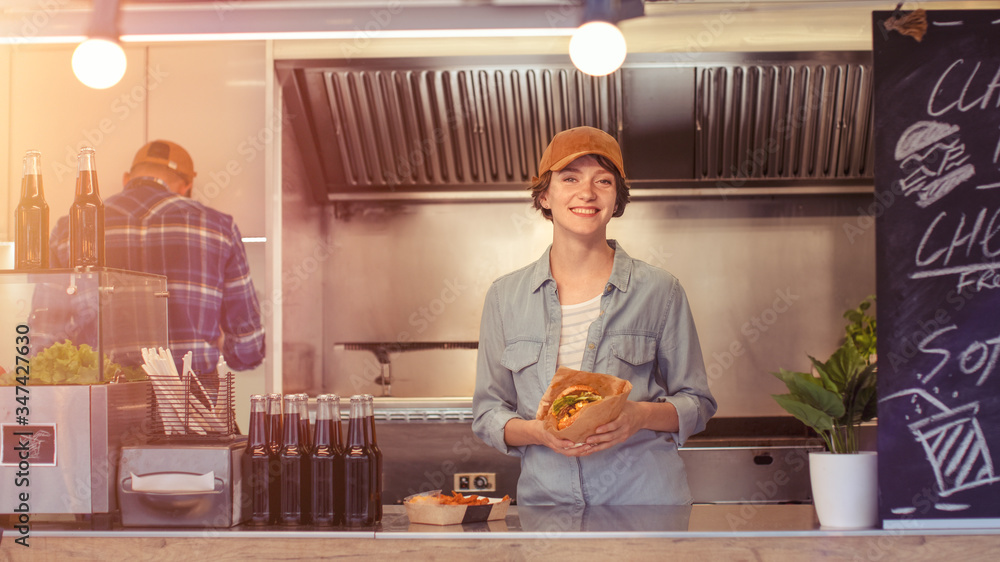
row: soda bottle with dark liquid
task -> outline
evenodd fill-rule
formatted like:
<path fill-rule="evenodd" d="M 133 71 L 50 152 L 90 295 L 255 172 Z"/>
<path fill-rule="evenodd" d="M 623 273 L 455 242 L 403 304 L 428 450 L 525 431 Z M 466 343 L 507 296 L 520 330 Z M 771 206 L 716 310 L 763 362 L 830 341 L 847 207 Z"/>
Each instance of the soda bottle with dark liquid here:
<path fill-rule="evenodd" d="M 371 449 L 375 459 L 373 474 L 373 480 L 375 487 L 373 502 L 373 507 L 375 508 L 374 519 L 374 523 L 381 522 L 382 512 L 383 468 L 383 462 L 382 453 L 377 443 L 374 416 L 374 397 L 370 394 L 365 394 L 364 396 L 366 425 Z"/>
<path fill-rule="evenodd" d="M 339 422 L 340 412 L 338 395 L 324 394 L 317 397 L 317 412 L 313 444 L 310 455 L 310 486 L 311 490 L 310 509 L 312 524 L 326 526 L 341 524 L 343 516 L 343 508 L 341 484 L 343 477 L 341 462 L 342 452 L 339 431 Z"/>
<path fill-rule="evenodd" d="M 375 459 L 367 439 L 366 421 L 364 415 L 364 399 L 359 395 L 351 396 L 348 437 L 342 458 L 344 470 L 343 490 L 345 506 L 344 521 L 345 525 L 350 527 L 369 526 L 374 525 L 374 507 L 375 485 L 373 478 Z"/>
<path fill-rule="evenodd" d="M 75 197 L 69 213 L 69 233 L 70 267 L 91 266 L 105 266 L 104 205 L 99 195 L 94 148 L 87 147 L 80 150 L 78 158 L 78 173 Z"/>
<path fill-rule="evenodd" d="M 267 446 L 271 455 L 271 461 L 269 472 L 271 483 L 271 523 L 277 523 L 280 507 L 280 465 L 278 456 L 281 448 L 282 440 L 282 395 L 275 393 L 267 394 L 266 401 L 267 413 L 265 418 L 267 439 Z"/>
<path fill-rule="evenodd" d="M 308 406 L 308 394 L 298 394 L 299 417 L 300 421 L 300 438 L 303 445 L 304 454 L 308 454 L 311 448 L 312 440 L 310 429 L 310 420 Z"/>
<path fill-rule="evenodd" d="M 275 393 L 271 393 L 266 396 L 267 404 L 267 441 L 274 454 L 277 455 L 281 446 L 282 432 L 282 398 L 281 394 Z"/>
<path fill-rule="evenodd" d="M 296 395 L 285 395 L 282 445 L 278 457 L 280 468 L 280 499 L 279 522 L 285 525 L 298 525 L 303 523 L 302 510 L 302 467 L 304 460 L 299 434 L 300 428 L 298 402 L 300 398 Z"/>
<path fill-rule="evenodd" d="M 271 475 L 271 467 L 274 461 L 274 456 L 269 448 L 266 440 L 265 399 L 262 395 L 256 394 L 250 397 L 250 415 L 248 440 L 244 455 L 244 494 L 248 499 L 250 515 L 249 522 L 255 525 L 265 525 L 273 522 L 272 497 L 276 484 Z"/>
<path fill-rule="evenodd" d="M 332 394 L 334 402 L 333 425 L 334 427 L 333 434 L 336 441 L 336 446 L 341 453 L 343 453 L 345 446 L 342 429 L 342 414 L 340 406 L 340 398 L 337 394 Z"/>
<path fill-rule="evenodd" d="M 44 198 L 40 161 L 41 155 L 40 151 L 30 150 L 24 155 L 21 197 L 15 212 L 15 266 L 17 270 L 45 269 L 49 267 L 49 208 Z"/>
<path fill-rule="evenodd" d="M 310 430 L 310 422 L 308 404 L 308 394 L 301 393 L 296 395 L 296 403 L 299 416 L 299 439 L 302 458 L 301 468 L 302 522 L 305 523 L 310 519 L 311 494 L 310 485 L 310 470 L 309 455 L 312 448 L 312 440 Z"/>

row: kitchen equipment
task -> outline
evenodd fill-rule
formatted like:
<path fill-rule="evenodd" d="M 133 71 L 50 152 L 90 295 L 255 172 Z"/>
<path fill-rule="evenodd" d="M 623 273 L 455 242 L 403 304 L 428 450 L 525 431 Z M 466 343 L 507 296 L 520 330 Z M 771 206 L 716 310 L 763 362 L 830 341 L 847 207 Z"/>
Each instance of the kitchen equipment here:
<path fill-rule="evenodd" d="M 381 397 L 391 397 L 392 393 L 391 388 L 392 380 L 391 353 L 416 351 L 462 349 L 478 349 L 478 341 L 409 342 L 397 341 L 399 342 L 366 342 L 338 343 L 334 345 L 334 349 L 341 349 L 350 351 L 365 350 L 373 353 L 379 365 L 380 373 L 374 378 L 374 382 L 382 387 Z"/>
<path fill-rule="evenodd" d="M 246 437 L 237 437 L 228 442 L 164 442 L 124 447 L 116 484 L 120 500 L 122 525 L 129 526 L 229 527 L 245 522 L 247 511 L 243 510 L 242 493 L 242 452 L 246 445 Z"/>
<path fill-rule="evenodd" d="M 777 417 L 749 417 L 713 418 L 705 431 L 689 439 L 678 452 L 684 461 L 693 503 L 811 503 L 812 497 L 809 480 L 808 452 L 823 450 L 822 440 L 808 433 L 801 423 L 789 416 Z M 520 458 L 505 455 L 481 442 L 472 432 L 471 399 L 409 399 L 375 398 L 375 418 L 379 424 L 379 444 L 385 456 L 383 500 L 385 504 L 401 503 L 406 496 L 437 489 L 449 493 L 455 481 L 454 474 L 492 475 L 490 496 L 509 495 L 516 500 L 516 487 L 520 472 Z M 471 487 L 459 491 L 480 493 Z"/>
<path fill-rule="evenodd" d="M 190 351 L 182 359 L 182 372 L 178 373 L 172 353 L 167 349 L 143 348 L 144 368 L 152 379 L 146 397 L 149 403 L 147 425 L 149 442 L 123 448 L 116 484 L 121 505 L 122 525 L 130 526 L 230 527 L 245 522 L 249 511 L 244 509 L 242 489 L 242 461 L 247 437 L 237 435 L 233 410 L 234 390 L 232 372 L 199 374 L 191 370 Z"/>
<path fill-rule="evenodd" d="M 118 509 L 115 485 L 121 446 L 143 442 L 146 430 L 148 382 L 142 379 L 140 345 L 167 345 L 166 277 L 107 268 L 30 272 L 0 271 L 0 306 L 4 311 L 0 326 L 8 341 L 24 336 L 16 345 L 0 346 L 0 481 L 0 513 L 13 513 L 21 493 L 28 493 L 31 514 L 62 514 L 113 515 Z M 17 449 L 23 439 L 29 446 L 28 485 L 15 485 L 20 460 Z M 28 388 L 14 378 L 14 374 L 27 378 Z"/>
<path fill-rule="evenodd" d="M 171 351 L 167 349 L 142 348 L 143 368 L 149 376 L 151 383 L 149 418 L 149 426 L 155 428 L 152 437 L 157 438 L 174 436 L 205 437 L 210 439 L 229 438 L 236 433 L 234 409 L 234 388 L 232 371 L 197 375 L 191 368 L 191 351 L 187 352 L 182 359 L 182 372 L 178 373 Z"/>
<path fill-rule="evenodd" d="M 0 479 L 5 483 L 0 489 L 0 513 L 11 513 L 19 504 L 15 500 L 21 492 L 29 492 L 31 514 L 110 514 L 118 510 L 114 486 L 121 446 L 144 440 L 142 429 L 145 418 L 145 398 L 148 386 L 147 381 L 99 385 L 30 386 L 30 423 L 26 425 L 13 424 L 16 388 L 12 386 L 0 386 L 0 425 L 3 431 L 3 461 L 0 465 Z M 11 452 L 18 441 L 13 432 L 31 432 L 32 451 L 29 460 L 29 486 L 15 486 L 18 464 Z"/>

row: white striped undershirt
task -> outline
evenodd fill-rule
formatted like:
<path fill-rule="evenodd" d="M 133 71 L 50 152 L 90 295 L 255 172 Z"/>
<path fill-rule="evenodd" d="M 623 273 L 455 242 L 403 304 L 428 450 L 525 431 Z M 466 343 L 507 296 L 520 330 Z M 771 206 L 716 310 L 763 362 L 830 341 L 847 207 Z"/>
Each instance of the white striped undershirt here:
<path fill-rule="evenodd" d="M 557 365 L 582 370 L 582 364 L 589 328 L 593 321 L 599 317 L 600 309 L 601 293 L 595 297 L 585 302 L 571 305 L 561 305 L 562 313 L 562 323 L 557 361 Z"/>

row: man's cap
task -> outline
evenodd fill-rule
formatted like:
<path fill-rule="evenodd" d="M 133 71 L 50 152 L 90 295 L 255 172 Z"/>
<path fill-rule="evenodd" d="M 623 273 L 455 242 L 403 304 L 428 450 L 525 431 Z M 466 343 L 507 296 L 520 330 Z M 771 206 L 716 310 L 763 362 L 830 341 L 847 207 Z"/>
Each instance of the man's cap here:
<path fill-rule="evenodd" d="M 625 177 L 623 161 L 619 144 L 611 135 L 599 129 L 587 126 L 582 126 L 562 131 L 555 135 L 543 153 L 539 163 L 539 176 L 548 171 L 559 171 L 576 159 L 585 155 L 600 155 L 609 159 L 617 168 L 620 174 Z"/>
<path fill-rule="evenodd" d="M 144 163 L 156 164 L 165 166 L 175 171 L 190 182 L 196 175 L 191 157 L 185 149 L 174 142 L 163 140 L 155 140 L 143 146 L 136 154 L 133 160 L 132 167 L 134 168 L 137 164 Z"/>

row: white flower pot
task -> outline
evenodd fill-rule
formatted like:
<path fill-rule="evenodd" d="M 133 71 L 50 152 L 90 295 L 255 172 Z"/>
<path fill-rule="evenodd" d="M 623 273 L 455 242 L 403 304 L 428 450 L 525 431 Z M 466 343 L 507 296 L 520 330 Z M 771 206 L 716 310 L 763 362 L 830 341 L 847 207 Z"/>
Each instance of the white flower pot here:
<path fill-rule="evenodd" d="M 811 486 L 816 511 L 822 528 L 837 529 L 858 529 L 875 527 L 878 523 L 877 456 L 875 452 L 867 451 L 854 454 L 834 454 L 827 452 L 814 452 L 809 454 L 809 459 Z"/>

